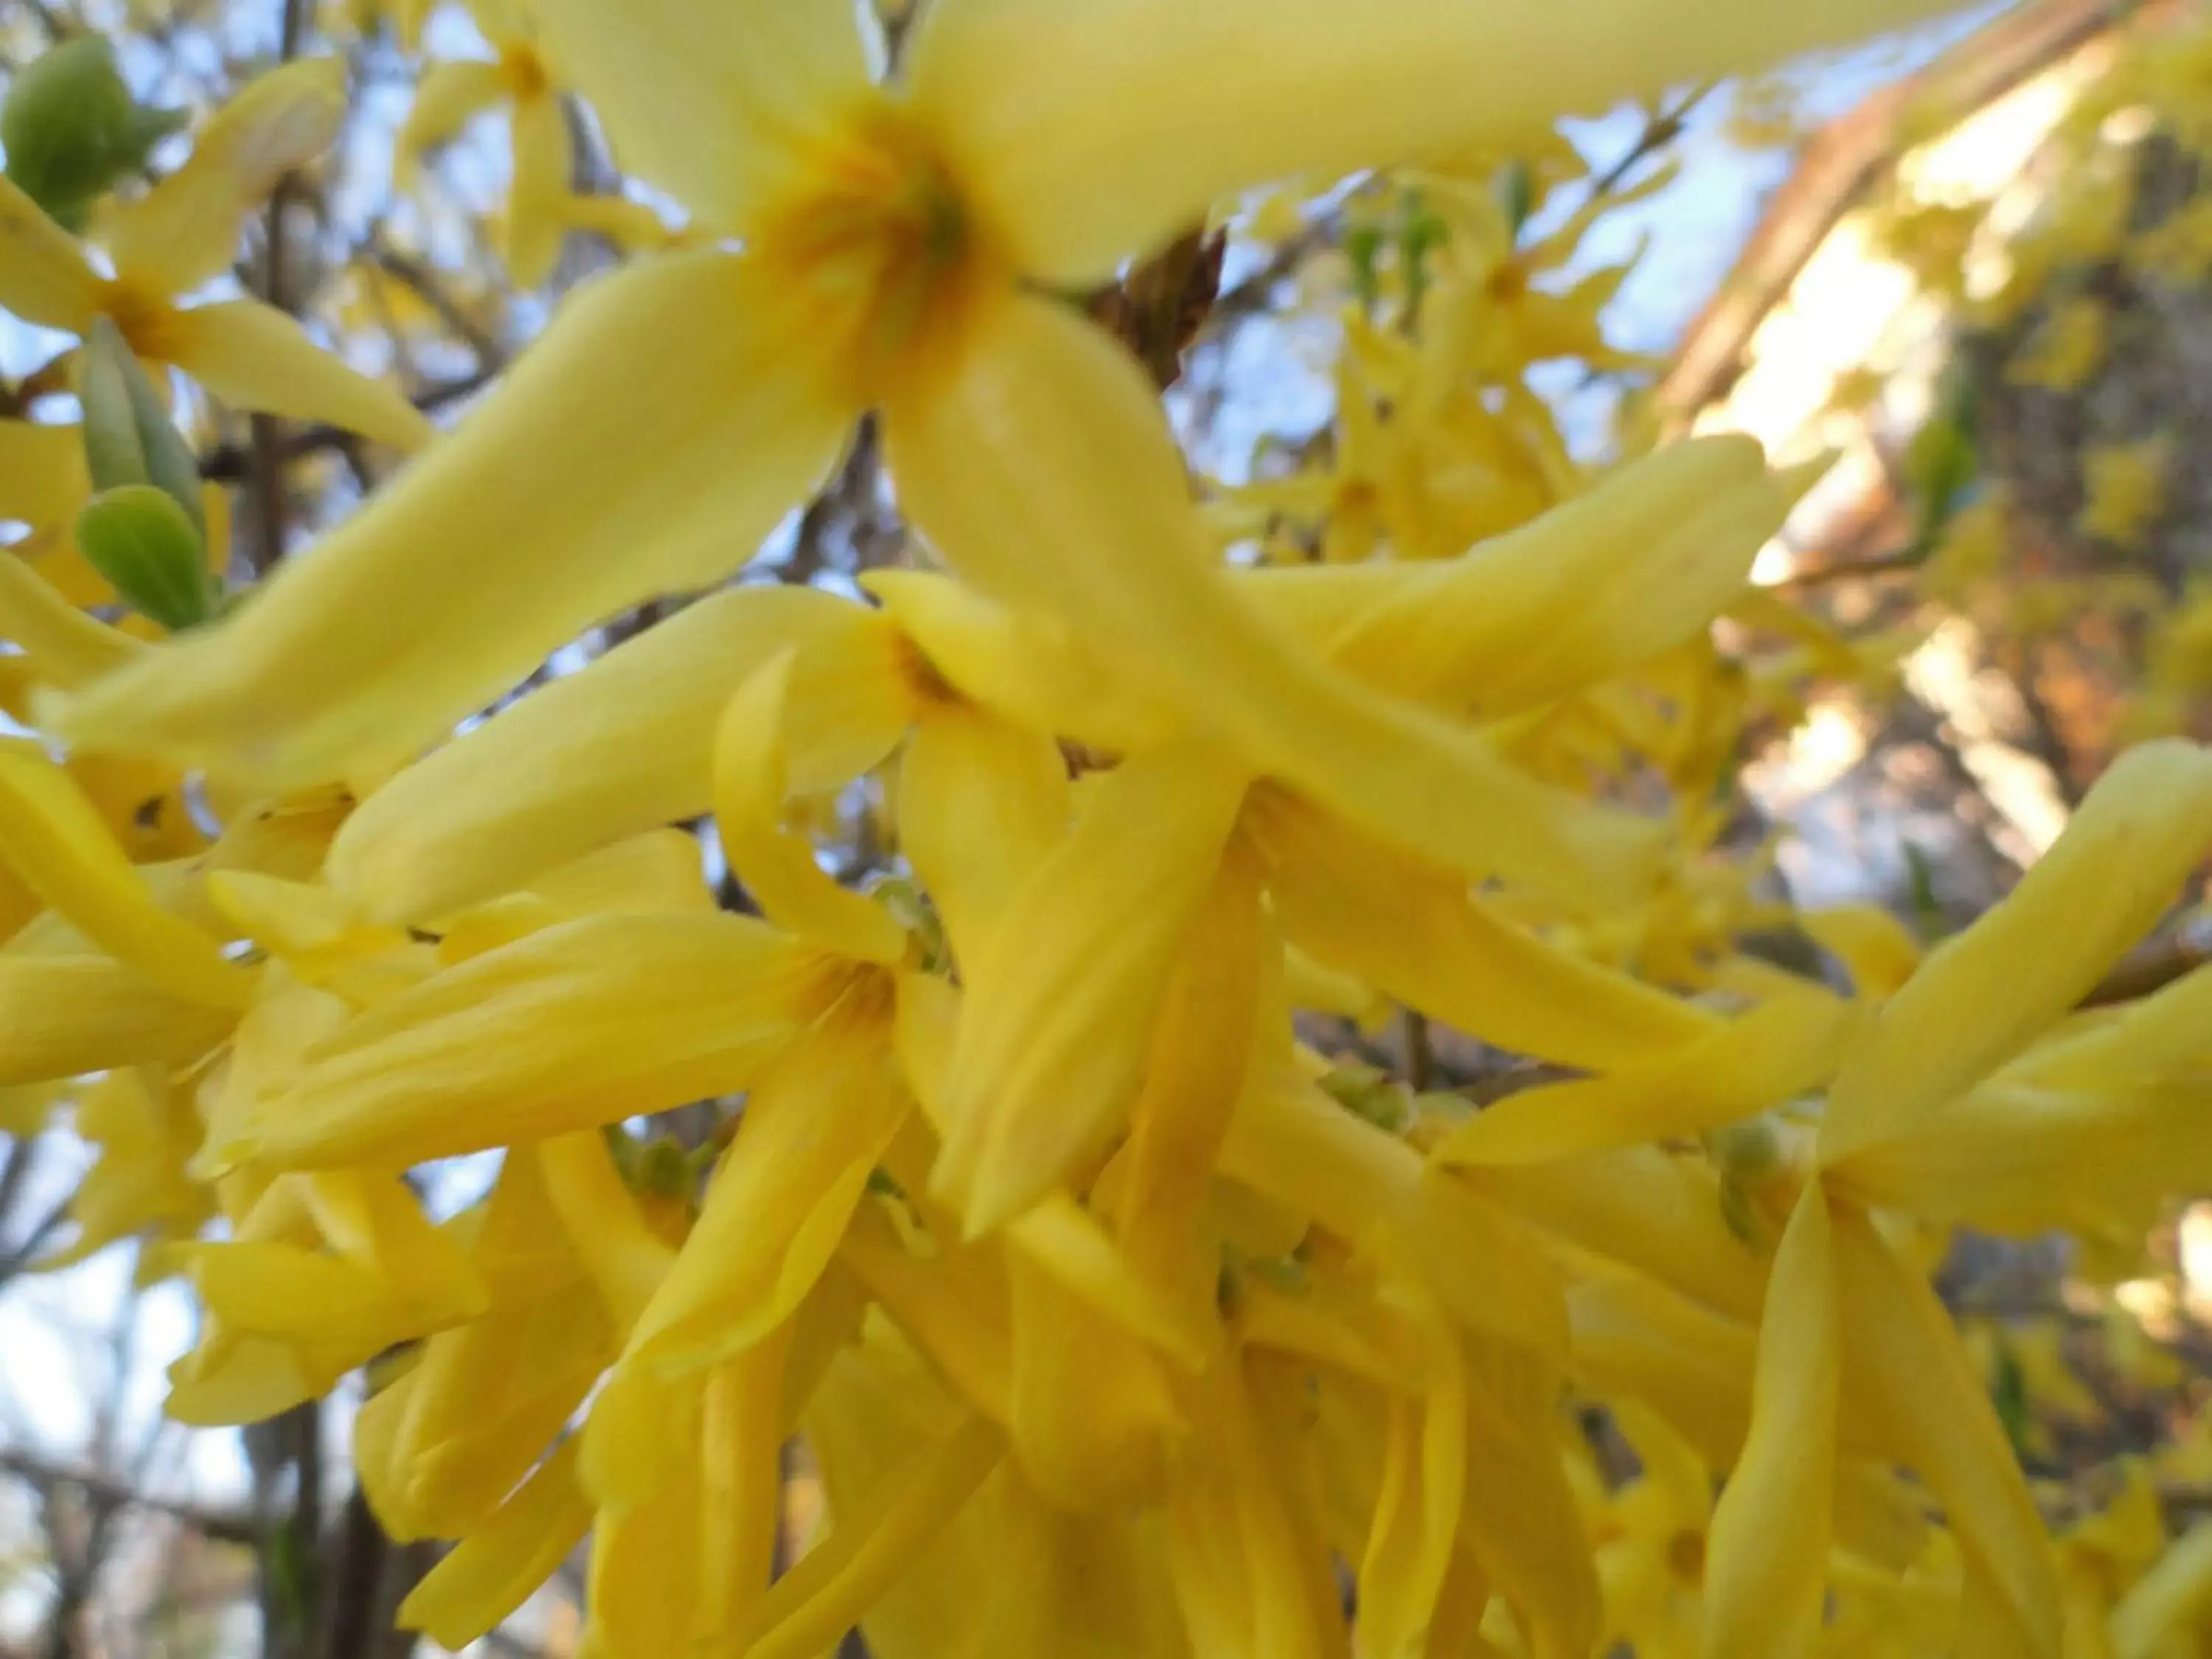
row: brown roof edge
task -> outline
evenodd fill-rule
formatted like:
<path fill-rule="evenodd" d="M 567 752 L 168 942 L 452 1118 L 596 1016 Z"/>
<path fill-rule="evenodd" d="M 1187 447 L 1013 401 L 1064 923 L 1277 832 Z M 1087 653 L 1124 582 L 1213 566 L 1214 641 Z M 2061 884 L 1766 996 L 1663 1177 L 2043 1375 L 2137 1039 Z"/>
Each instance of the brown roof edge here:
<path fill-rule="evenodd" d="M 1760 321 L 1785 297 L 1796 277 L 1837 224 L 1910 145 L 1918 118 L 1931 106 L 1960 121 L 2106 30 L 2138 7 L 2137 0 L 2035 0 L 2002 15 L 1913 74 L 1873 94 L 1808 139 L 1788 179 L 1776 192 L 1715 296 L 1686 329 L 1673 365 L 1657 389 L 1660 406 L 1673 420 L 1682 421 L 1724 395 L 1741 371 L 1743 354 Z"/>

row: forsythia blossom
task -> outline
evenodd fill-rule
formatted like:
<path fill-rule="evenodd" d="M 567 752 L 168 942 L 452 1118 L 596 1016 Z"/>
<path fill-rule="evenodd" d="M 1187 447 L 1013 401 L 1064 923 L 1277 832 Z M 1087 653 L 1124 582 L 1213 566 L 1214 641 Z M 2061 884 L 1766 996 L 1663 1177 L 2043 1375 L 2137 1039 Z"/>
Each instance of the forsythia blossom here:
<path fill-rule="evenodd" d="M 217 620 L 166 638 L 17 554 L 0 554 L 0 628 L 21 657 L 0 752 L 0 1127 L 65 1111 L 100 1151 L 53 1266 L 133 1233 L 204 1314 L 168 1407 L 193 1424 L 258 1422 L 367 1374 L 352 1448 L 362 1490 L 392 1537 L 451 1543 L 402 1611 L 454 1649 L 502 1621 L 589 1537 L 588 1654 L 811 1659 L 857 1626 L 883 1659 L 1034 1653 L 1285 1659 L 2160 1654 L 2212 1565 L 2118 1500 L 2053 1532 L 1926 1269 L 1947 1230 L 2121 1231 L 2212 1180 L 2212 967 L 2115 1007 L 2080 1006 L 2212 852 L 2212 753 L 2167 739 L 2121 758 L 2013 895 L 1931 951 L 1878 910 L 1792 913 L 1729 836 L 1727 778 L 1751 732 L 1790 699 L 1722 649 L 1713 623 L 1784 636 L 1798 680 L 1877 678 L 1895 654 L 1745 593 L 1802 486 L 1740 437 L 1686 439 L 1602 469 L 1577 463 L 1522 372 L 1559 357 L 1640 372 L 1601 327 L 1619 272 L 1562 278 L 1604 195 L 1528 242 L 1528 211 L 1572 171 L 1522 169 L 1501 208 L 1480 166 L 1547 143 L 1531 125 L 1913 18 L 1913 3 L 1594 0 L 1556 15 L 1477 0 L 931 0 L 890 51 L 832 0 L 523 0 L 473 7 L 500 58 L 427 70 L 403 145 L 426 146 L 496 99 L 514 108 L 509 274 L 528 283 L 558 252 L 562 94 L 587 102 L 622 164 L 685 210 L 687 229 L 565 304 L 482 405 Z M 1425 228 L 1347 308 L 1331 453 L 1197 503 L 1152 384 L 1071 299 L 1254 185 L 1376 168 L 1358 210 Z M 416 443 L 412 407 L 285 333 L 260 387 L 188 347 L 244 301 L 172 306 L 230 258 L 175 242 L 163 192 L 221 188 L 228 216 L 322 146 L 330 69 L 281 69 L 211 121 L 192 160 L 108 222 L 109 278 L 23 204 L 0 251 L 0 304 L 72 331 L 99 315 L 222 397 Z M 723 582 L 822 481 L 863 416 L 875 417 L 915 556 L 844 592 Z M 1528 1063 L 1497 1101 L 1335 1063 L 1312 1016 L 1399 1008 Z M 842 884 L 800 806 L 864 798 L 896 878 Z M 665 620 L 483 714 L 551 653 L 625 607 L 680 595 Z M 828 1516 L 785 1562 L 785 1446 L 801 1438 Z M 426 1165 L 491 1152 L 496 1181 L 457 1214 L 425 1203 Z M 1743 943 L 1787 923 L 1838 972 L 1793 971 Z M 635 1124 L 704 1101 L 712 1127 L 684 1145 Z M 1577 1408 L 1601 1404 L 1632 1467 L 1603 1468 Z M 718 903 L 702 837 L 747 902 Z"/>

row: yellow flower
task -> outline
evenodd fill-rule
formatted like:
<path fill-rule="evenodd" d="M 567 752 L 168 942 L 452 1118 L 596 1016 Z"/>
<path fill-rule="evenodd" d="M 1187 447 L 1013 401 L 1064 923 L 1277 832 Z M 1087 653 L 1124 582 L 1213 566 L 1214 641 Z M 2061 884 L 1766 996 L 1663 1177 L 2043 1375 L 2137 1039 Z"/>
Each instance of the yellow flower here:
<path fill-rule="evenodd" d="M 78 1136 L 101 1149 L 100 1160 L 81 1182 L 69 1208 L 77 1235 L 65 1249 L 40 1261 L 41 1267 L 58 1267 L 85 1258 L 113 1242 L 136 1234 L 157 1240 L 192 1237 L 214 1212 L 213 1195 L 185 1173 L 186 1161 L 198 1145 L 200 1127 L 189 1091 L 171 1084 L 158 1070 L 117 1070 L 84 1090 L 76 1103 L 72 1122 Z"/>
<path fill-rule="evenodd" d="M 453 60 L 433 63 L 425 69 L 396 142 L 395 175 L 401 188 L 409 186 L 422 154 L 458 136 L 477 116 L 504 105 L 509 112 L 510 174 L 503 225 L 503 253 L 509 276 L 517 287 L 535 288 L 550 275 L 560 251 L 570 191 L 570 139 L 555 77 L 534 43 L 526 13 L 504 0 L 468 0 L 467 9 L 495 54 L 491 60 Z"/>
<path fill-rule="evenodd" d="M 881 408 L 890 469 L 913 522 L 963 575 L 1139 666 L 1247 757 L 1455 864 L 1495 804 L 1462 735 L 1359 689 L 1249 614 L 1213 574 L 1166 428 L 1141 375 L 1103 336 L 1036 287 L 1096 280 L 1242 186 L 1294 173 L 1344 171 L 1913 15 L 1911 0 L 1776 9 L 1742 5 L 1662 26 L 1633 9 L 1581 16 L 1575 49 L 1525 47 L 1527 21 L 1505 10 L 1430 0 L 1379 19 L 1313 3 L 1209 11 L 1204 23 L 1142 6 L 1012 8 L 971 2 L 937 7 L 917 28 L 899 82 L 878 84 L 849 8 L 726 9 L 703 36 L 690 13 L 564 0 L 533 9 L 547 46 L 593 102 L 626 165 L 745 245 L 653 258 L 580 297 L 463 431 L 226 623 L 108 680 L 63 717 L 79 742 L 133 744 L 301 782 L 405 757 L 592 621 L 647 595 L 708 584 L 728 571 L 823 473 L 857 414 Z M 1330 86 L 1323 110 L 1295 88 Z"/>
<path fill-rule="evenodd" d="M 180 369 L 219 398 L 236 408 L 311 421 L 327 421 L 404 449 L 416 449 L 432 435 L 426 420 L 391 387 L 365 377 L 313 343 L 293 319 L 259 301 L 243 298 L 185 306 L 178 301 L 229 270 L 245 216 L 286 172 L 319 155 L 334 138 L 345 111 L 341 63 L 324 58 L 286 65 L 251 83 L 207 123 L 186 162 L 140 198 L 114 206 L 105 224 L 114 276 L 102 276 L 81 246 L 16 188 L 0 179 L 0 222 L 8 231 L 8 253 L 0 262 L 0 304 L 27 322 L 82 336 L 98 318 L 110 320 L 140 358 Z"/>

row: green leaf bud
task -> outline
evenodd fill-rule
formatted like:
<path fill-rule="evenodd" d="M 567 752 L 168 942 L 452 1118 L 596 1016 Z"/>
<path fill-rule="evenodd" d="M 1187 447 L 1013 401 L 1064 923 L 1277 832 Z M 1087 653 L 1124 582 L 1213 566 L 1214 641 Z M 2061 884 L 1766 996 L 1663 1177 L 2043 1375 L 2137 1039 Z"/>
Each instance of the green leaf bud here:
<path fill-rule="evenodd" d="M 141 483 L 110 489 L 94 496 L 81 511 L 76 525 L 76 543 L 88 561 L 139 611 L 174 632 L 211 620 L 220 608 L 220 593 L 207 568 L 204 536 L 171 495 L 152 485 Z"/>

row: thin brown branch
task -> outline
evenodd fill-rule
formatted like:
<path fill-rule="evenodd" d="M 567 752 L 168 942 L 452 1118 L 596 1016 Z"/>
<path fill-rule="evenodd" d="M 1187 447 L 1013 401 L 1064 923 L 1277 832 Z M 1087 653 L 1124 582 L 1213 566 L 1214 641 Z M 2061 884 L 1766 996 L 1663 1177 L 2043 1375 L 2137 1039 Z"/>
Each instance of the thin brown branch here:
<path fill-rule="evenodd" d="M 1611 195 L 1645 161 L 1680 137 L 1687 118 L 1719 83 L 1709 82 L 1690 88 L 1676 104 L 1651 111 L 1638 138 L 1613 164 L 1592 179 L 1578 211 Z"/>
<path fill-rule="evenodd" d="M 1917 544 L 1867 559 L 1845 561 L 1793 572 L 1766 586 L 1781 591 L 1801 592 L 1838 584 L 1846 581 L 1909 573 L 1926 565 L 1929 550 L 1923 545 Z"/>
<path fill-rule="evenodd" d="M 356 435 L 335 426 L 319 423 L 292 435 L 282 448 L 283 458 L 287 464 L 312 455 L 338 451 L 356 441 Z M 418 410 L 429 415 L 483 392 L 495 376 L 492 371 L 482 370 L 430 387 L 411 400 Z M 200 459 L 200 477 L 211 482 L 238 483 L 246 480 L 253 459 L 250 447 L 228 443 L 213 448 Z"/>
<path fill-rule="evenodd" d="M 15 1477 L 40 1492 L 59 1485 L 80 1488 L 90 1501 L 138 1510 L 171 1519 L 205 1537 L 221 1542 L 251 1547 L 258 1537 L 252 1516 L 244 1510 L 223 1509 L 151 1495 L 111 1474 L 52 1463 L 25 1451 L 0 1449 L 0 1473 Z"/>

